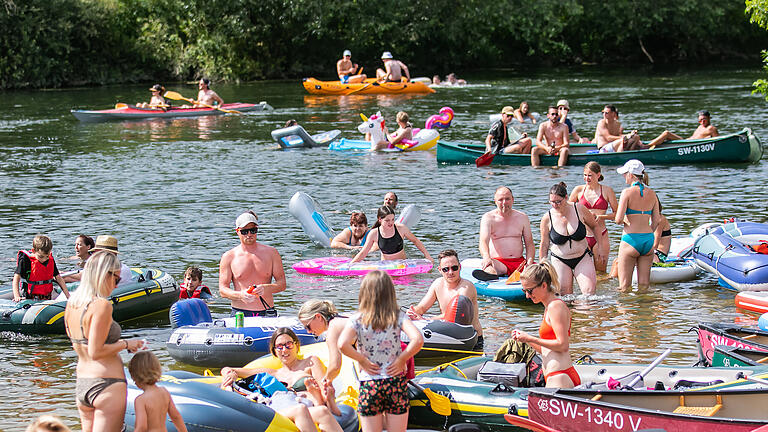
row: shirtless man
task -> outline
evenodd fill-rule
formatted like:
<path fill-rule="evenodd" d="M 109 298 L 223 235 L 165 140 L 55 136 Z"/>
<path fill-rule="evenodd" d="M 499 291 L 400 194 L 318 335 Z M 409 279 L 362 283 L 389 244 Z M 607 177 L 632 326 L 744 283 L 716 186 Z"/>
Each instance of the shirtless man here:
<path fill-rule="evenodd" d="M 394 192 L 390 191 L 385 194 L 383 204 L 384 206 L 388 206 L 394 210 L 396 209 L 398 202 L 398 198 L 396 194 Z"/>
<path fill-rule="evenodd" d="M 549 106 L 547 116 L 548 121 L 543 122 L 539 127 L 536 141 L 536 145 L 531 152 L 531 165 L 535 167 L 540 166 L 541 162 L 541 155 L 559 155 L 558 162 L 558 166 L 561 167 L 565 165 L 570 154 L 568 126 L 560 121 L 560 117 L 557 107 L 553 106 Z"/>
<path fill-rule="evenodd" d="M 481 269 L 473 271 L 472 275 L 479 280 L 495 280 L 501 275 L 510 275 L 524 264 L 533 264 L 535 257 L 535 248 L 529 218 L 525 213 L 512 209 L 514 202 L 513 194 L 507 186 L 501 186 L 495 191 L 494 198 L 497 208 L 484 214 L 481 220 L 479 240 L 479 248 L 482 258 Z"/>
<path fill-rule="evenodd" d="M 643 144 L 635 129 L 628 134 L 623 134 L 623 127 L 618 120 L 619 114 L 617 108 L 611 104 L 607 104 L 602 111 L 603 119 L 599 120 L 596 128 L 595 137 L 593 141 L 597 146 L 600 152 L 619 152 L 631 150 L 639 150 L 648 148 L 648 146 Z"/>
<path fill-rule="evenodd" d="M 702 139 L 715 137 L 719 136 L 719 132 L 715 126 L 711 124 L 711 116 L 709 112 L 704 110 L 698 112 L 698 121 L 699 125 L 692 135 L 687 139 Z M 685 138 L 666 130 L 663 133 L 648 143 L 649 147 L 654 147 L 664 142 L 671 140 L 680 140 Z"/>
<path fill-rule="evenodd" d="M 501 119 L 493 123 L 485 140 L 486 153 L 493 151 L 500 153 L 508 153 L 527 154 L 531 152 L 532 141 L 525 132 L 513 144 L 508 135 L 508 128 L 509 124 L 514 118 L 514 108 L 510 106 L 505 106 L 501 111 Z"/>
<path fill-rule="evenodd" d="M 198 84 L 199 88 L 197 99 L 193 107 L 204 107 L 207 105 L 213 106 L 216 102 L 220 106 L 224 104 L 224 102 L 220 96 L 215 92 L 209 88 L 210 84 L 210 80 L 206 78 L 201 78 Z"/>
<path fill-rule="evenodd" d="M 398 60 L 395 60 L 390 52 L 387 51 L 383 53 L 381 58 L 384 63 L 385 69 L 378 68 L 376 72 L 377 76 L 377 81 L 382 82 L 401 82 L 403 74 L 410 83 L 410 76 L 408 68 L 405 64 Z"/>
<path fill-rule="evenodd" d="M 336 68 L 337 66 L 337 73 L 342 84 L 353 83 L 358 83 L 364 81 L 368 76 L 364 74 L 355 74 L 358 70 L 358 64 L 351 62 L 351 51 L 346 49 L 343 53 L 343 58 L 337 61 Z"/>
<path fill-rule="evenodd" d="M 428 319 L 440 320 L 445 318 L 444 316 L 454 298 L 460 294 L 472 300 L 472 324 L 478 334 L 477 342 L 474 348 L 478 350 L 483 348 L 484 342 L 482 334 L 482 329 L 479 319 L 479 310 L 477 300 L 477 294 L 475 286 L 469 281 L 460 277 L 460 263 L 457 253 L 451 249 L 441 251 L 438 257 L 438 269 L 443 276 L 435 279 L 418 305 L 410 307 L 407 313 L 411 319 L 425 319 L 422 315 L 428 311 L 437 300 L 441 314 Z"/>
<path fill-rule="evenodd" d="M 273 294 L 286 290 L 286 280 L 280 255 L 275 248 L 257 242 L 258 219 L 254 212 L 250 211 L 242 214 L 236 219 L 236 231 L 240 240 L 240 244 L 222 255 L 220 263 L 219 290 L 222 297 L 230 299 L 232 304 L 231 317 L 237 312 L 243 312 L 245 316 L 275 316 Z M 249 294 L 249 288 L 253 288 Z"/>

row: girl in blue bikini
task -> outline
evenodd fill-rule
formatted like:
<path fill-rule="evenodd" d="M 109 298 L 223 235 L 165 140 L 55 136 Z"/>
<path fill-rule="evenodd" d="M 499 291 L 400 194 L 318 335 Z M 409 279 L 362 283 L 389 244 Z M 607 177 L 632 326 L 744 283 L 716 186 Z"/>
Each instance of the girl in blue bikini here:
<path fill-rule="evenodd" d="M 639 287 L 645 287 L 649 285 L 651 267 L 653 259 L 654 232 L 660 222 L 659 202 L 654 191 L 648 187 L 648 177 L 644 169 L 644 165 L 639 160 L 631 159 L 616 171 L 623 175 L 626 182 L 630 186 L 622 191 L 615 217 L 615 222 L 624 226 L 618 257 L 618 273 L 620 289 L 625 290 L 631 286 L 633 270 L 637 266 L 637 279 Z"/>

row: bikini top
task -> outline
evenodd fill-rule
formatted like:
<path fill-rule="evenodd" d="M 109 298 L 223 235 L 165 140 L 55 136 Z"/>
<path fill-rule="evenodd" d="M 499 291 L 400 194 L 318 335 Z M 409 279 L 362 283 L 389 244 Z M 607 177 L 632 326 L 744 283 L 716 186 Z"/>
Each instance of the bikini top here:
<path fill-rule="evenodd" d="M 109 344 L 116 343 L 120 339 L 121 335 L 121 326 L 117 322 L 113 321 L 112 322 L 105 341 L 105 344 Z M 83 336 L 82 338 L 72 338 L 70 335 L 70 339 L 72 343 L 77 344 L 88 345 L 88 340 L 85 336 L 83 325 L 84 316 L 93 299 L 85 306 L 81 314 L 80 321 L 80 329 Z M 65 320 L 65 324 L 66 330 L 68 335 L 71 334 L 68 326 Z"/>
<path fill-rule="evenodd" d="M 603 196 L 602 191 L 602 184 L 600 187 L 600 195 L 598 199 L 592 204 L 585 198 L 584 193 L 586 187 L 584 188 L 578 202 L 583 205 L 588 209 L 607 210 L 609 206 L 609 204 Z"/>
<path fill-rule="evenodd" d="M 550 217 L 550 223 L 551 225 L 549 233 L 549 238 L 552 243 L 558 245 L 563 245 L 567 240 L 570 247 L 572 241 L 580 241 L 586 238 L 586 228 L 578 216 L 578 212 L 574 204 L 574 209 L 576 212 L 578 223 L 577 227 L 573 234 L 567 235 L 563 235 L 559 233 L 555 230 L 552 222 L 551 211 L 549 211 Z"/>
<path fill-rule="evenodd" d="M 636 214 L 642 214 L 651 215 L 652 213 L 652 209 L 650 210 L 644 211 L 632 209 L 627 206 L 626 213 L 627 215 Z M 642 197 L 645 186 L 642 182 L 636 181 L 631 184 L 631 186 L 638 186 L 638 187 L 640 191 L 640 196 Z"/>
<path fill-rule="evenodd" d="M 547 321 L 545 315 L 540 326 L 539 335 L 541 339 L 550 340 L 555 340 L 556 336 L 554 330 L 551 325 Z M 570 324 L 569 326 L 568 334 L 570 337 Z M 561 298 L 557 300 L 563 301 Z"/>
<path fill-rule="evenodd" d="M 403 250 L 403 240 L 395 225 L 395 233 L 392 237 L 386 238 L 381 235 L 380 227 L 377 227 L 378 235 L 378 245 L 381 252 L 388 255 L 397 253 Z"/>

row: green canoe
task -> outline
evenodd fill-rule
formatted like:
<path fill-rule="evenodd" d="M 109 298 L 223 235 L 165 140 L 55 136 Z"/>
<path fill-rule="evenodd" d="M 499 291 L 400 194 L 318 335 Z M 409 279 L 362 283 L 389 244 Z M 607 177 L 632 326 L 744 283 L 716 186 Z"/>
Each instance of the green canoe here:
<path fill-rule="evenodd" d="M 109 299 L 113 305 L 113 320 L 120 321 L 131 319 L 168 309 L 179 298 L 179 287 L 172 276 L 160 270 L 140 268 L 132 268 L 132 282 L 116 287 Z M 0 288 L 0 332 L 5 331 L 32 334 L 65 334 L 63 315 L 67 302 L 66 298 L 47 300 L 23 300 L 17 303 L 12 300 L 12 291 L 10 287 Z M 66 285 L 70 291 L 76 290 L 79 282 Z"/>
<path fill-rule="evenodd" d="M 768 365 L 768 352 L 760 350 L 751 349 L 742 347 L 723 345 L 715 345 L 712 357 L 712 366 L 717 367 L 744 367 L 763 366 Z"/>
<path fill-rule="evenodd" d="M 571 153 L 567 165 L 583 166 L 590 161 L 598 161 L 601 165 L 614 166 L 623 165 L 628 159 L 637 159 L 648 165 L 660 165 L 665 164 L 682 165 L 696 163 L 757 163 L 763 155 L 763 146 L 748 127 L 739 132 L 714 138 L 695 140 L 678 140 L 668 141 L 651 150 L 636 150 L 617 153 L 599 153 L 593 144 L 571 144 Z M 478 157 L 484 154 L 485 147 L 481 144 L 464 144 L 452 142 L 438 141 L 437 148 L 437 162 L 445 164 L 473 164 Z M 531 165 L 531 159 L 529 154 L 500 154 L 493 159 L 493 164 L 504 165 Z M 557 166 L 557 156 L 542 156 L 541 165 L 546 166 Z"/>

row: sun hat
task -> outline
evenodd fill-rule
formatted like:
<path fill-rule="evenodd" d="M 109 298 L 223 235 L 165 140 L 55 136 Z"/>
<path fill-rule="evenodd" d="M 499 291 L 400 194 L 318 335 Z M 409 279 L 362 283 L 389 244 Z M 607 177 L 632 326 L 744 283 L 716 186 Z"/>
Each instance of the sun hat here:
<path fill-rule="evenodd" d="M 163 86 L 159 84 L 156 84 L 149 88 L 149 91 L 156 91 L 160 92 L 164 91 L 164 87 Z"/>
<path fill-rule="evenodd" d="M 343 55 L 344 56 L 351 56 L 351 51 L 349 50 L 344 50 Z"/>
<path fill-rule="evenodd" d="M 644 166 L 642 162 L 636 159 L 630 159 L 621 167 L 617 169 L 618 174 L 623 174 L 628 172 L 634 175 L 642 175 L 644 172 Z"/>
<path fill-rule="evenodd" d="M 511 106 L 506 106 L 502 108 L 501 113 L 501 114 L 514 115 L 514 108 Z"/>
<path fill-rule="evenodd" d="M 242 228 L 251 223 L 258 225 L 258 220 L 257 216 L 253 213 L 249 211 L 250 212 L 245 212 L 240 215 L 236 220 L 236 228 Z"/>
<path fill-rule="evenodd" d="M 569 104 L 567 100 L 563 99 L 562 99 L 558 101 L 556 105 L 557 107 L 564 106 L 569 109 Z"/>
<path fill-rule="evenodd" d="M 381 57 L 383 59 L 393 59 L 393 55 L 388 51 L 384 51 Z"/>
<path fill-rule="evenodd" d="M 91 252 L 100 251 L 104 251 L 111 252 L 116 254 L 120 252 L 118 252 L 118 241 L 115 237 L 108 235 L 99 235 L 96 239 L 95 244 L 93 248 L 88 251 Z"/>

